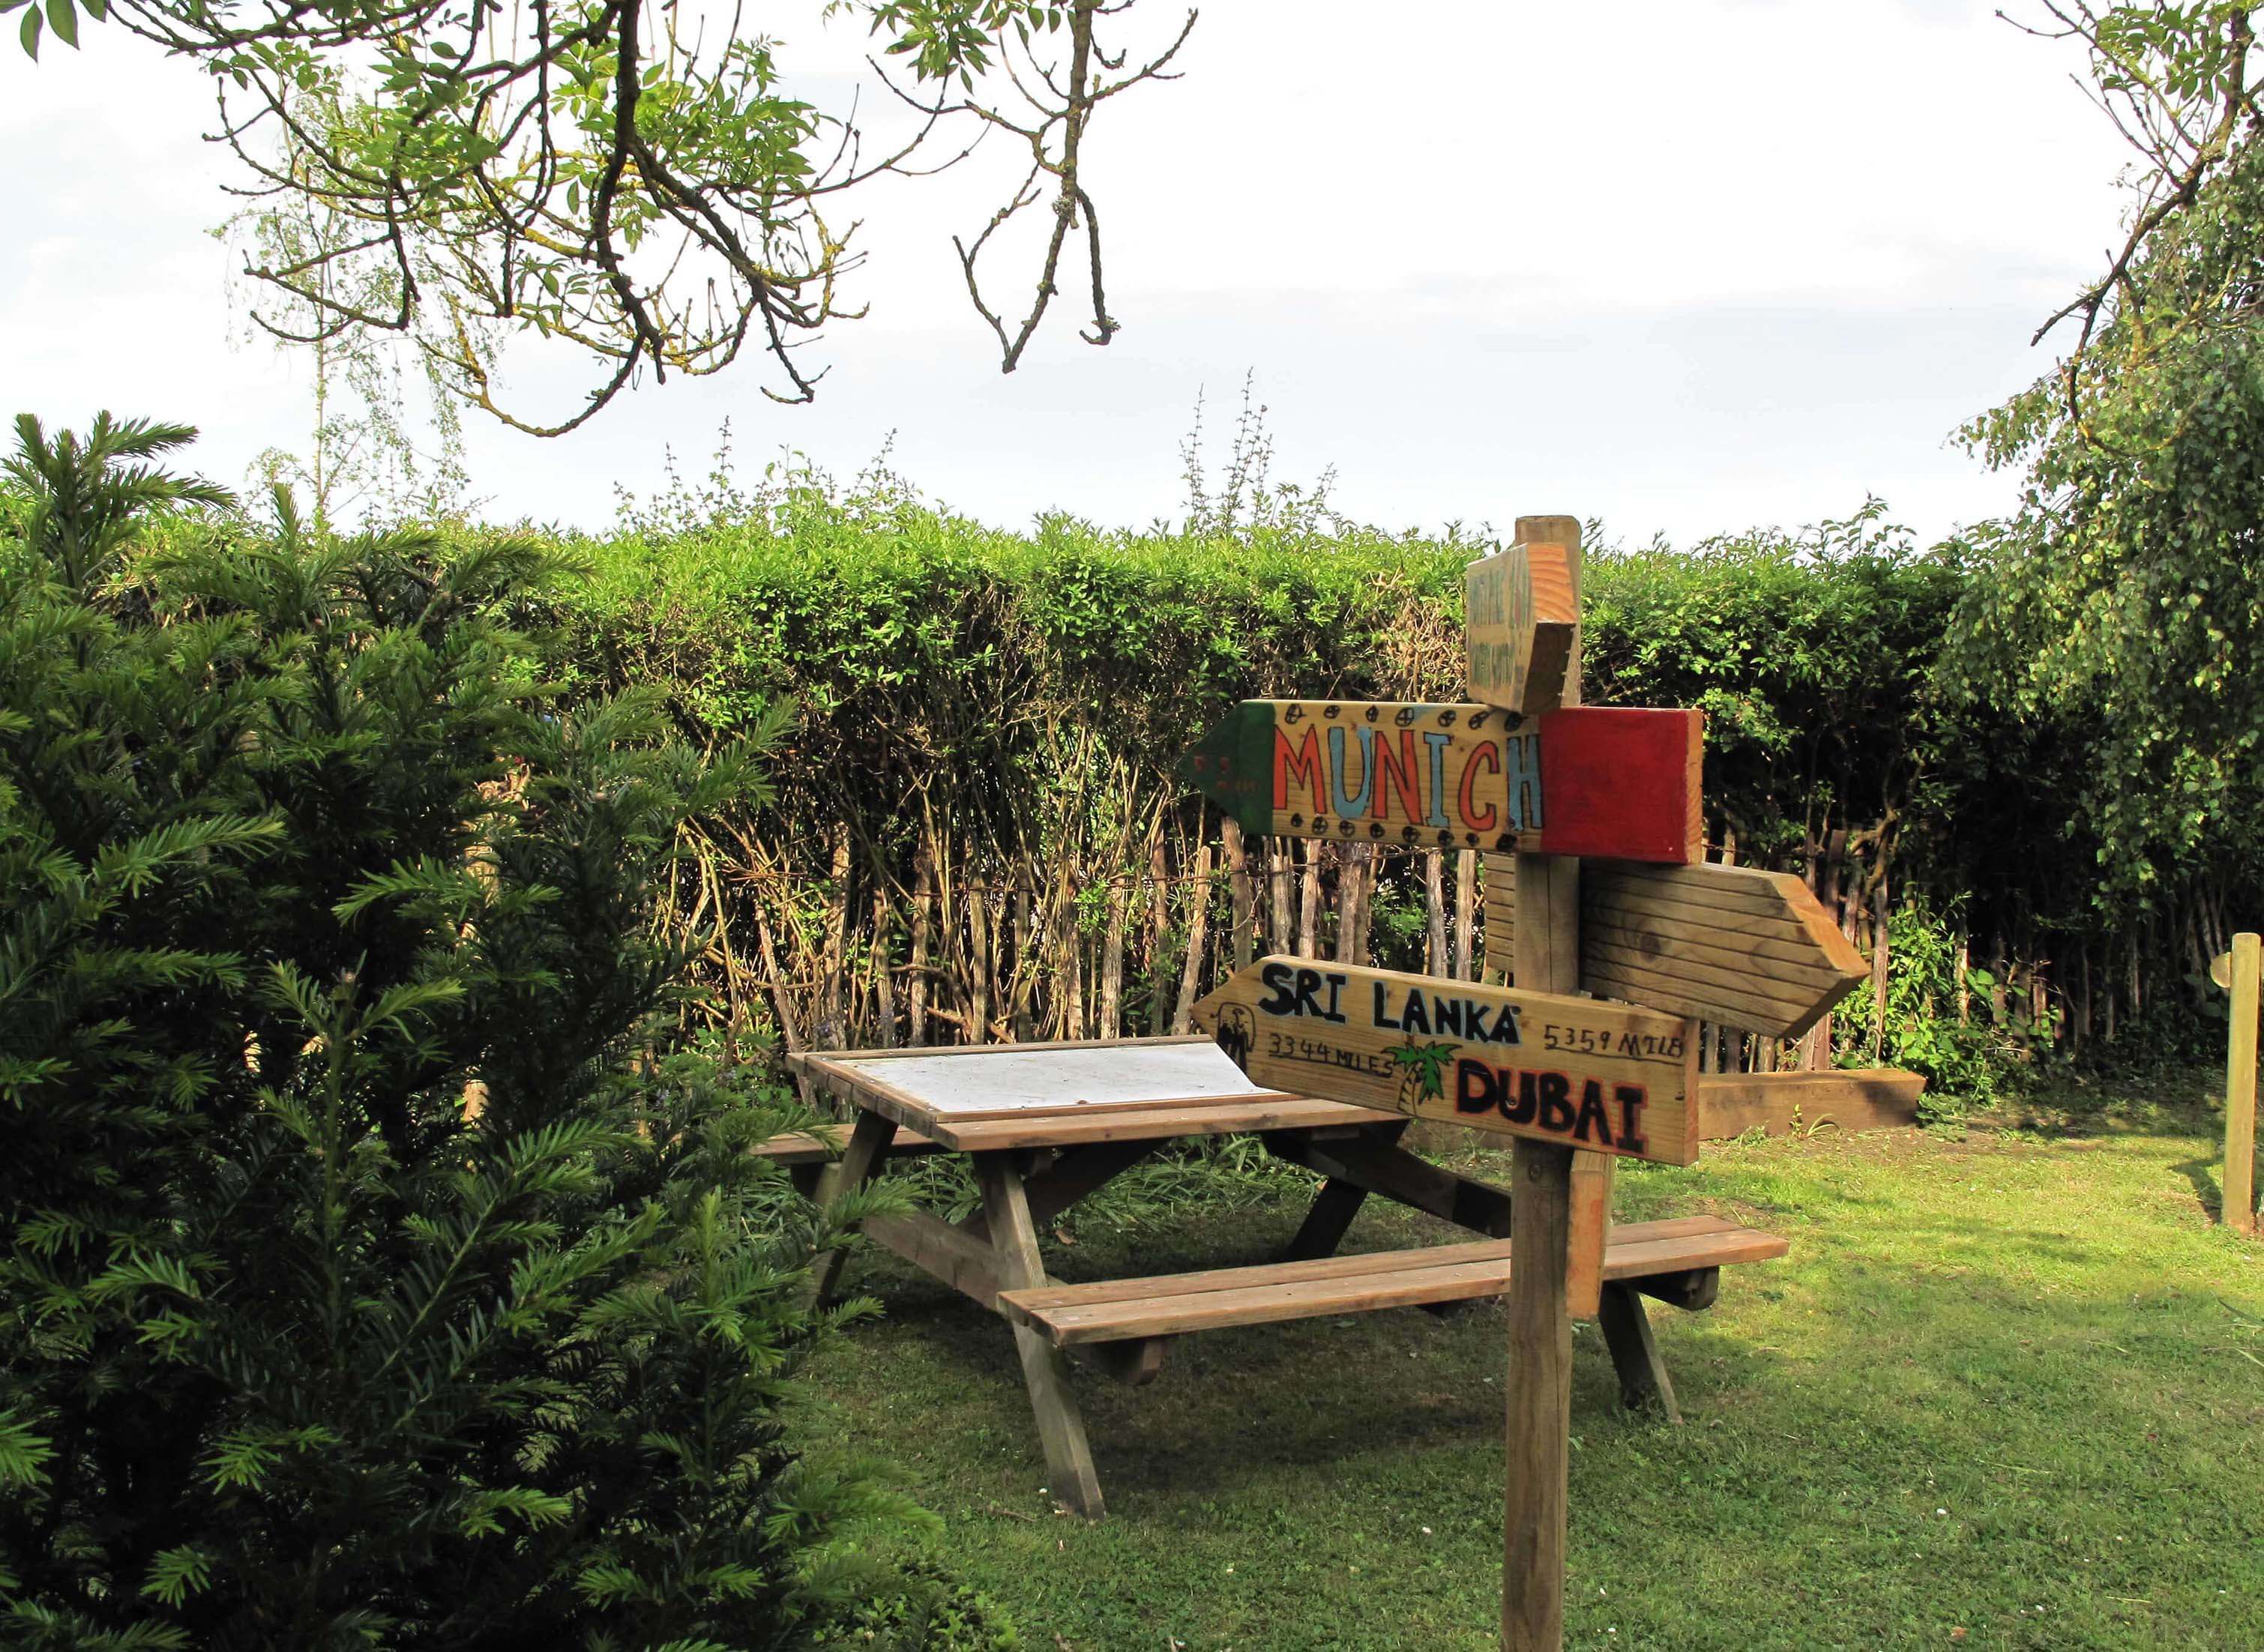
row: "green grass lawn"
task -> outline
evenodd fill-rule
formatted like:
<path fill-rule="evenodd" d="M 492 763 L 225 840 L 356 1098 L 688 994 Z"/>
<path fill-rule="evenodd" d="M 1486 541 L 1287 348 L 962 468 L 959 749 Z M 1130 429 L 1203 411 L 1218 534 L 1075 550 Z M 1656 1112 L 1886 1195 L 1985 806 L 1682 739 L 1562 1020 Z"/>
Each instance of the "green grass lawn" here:
<path fill-rule="evenodd" d="M 1996 1120 L 1956 1141 L 1909 1132 L 1720 1145 L 1696 1169 L 1622 1168 L 1621 1218 L 1719 1211 L 1786 1235 L 1789 1257 L 1726 1272 L 1718 1307 L 1698 1315 L 1651 1308 L 1687 1421 L 1675 1429 L 1622 1412 L 1595 1327 L 1576 1329 L 1568 1641 L 1608 1647 L 2264 1647 L 2264 1249 L 2215 1228 L 2216 1154 L 2196 1077 L 2165 1101 Z M 824 1354 L 816 1372 L 837 1422 L 896 1459 L 945 1531 L 909 1543 L 998 1600 L 1034 1648 L 1483 1648 L 1494 1645 L 1500 1561 L 1502 1315 L 1498 1303 L 1439 1315 L 1411 1309 L 1184 1338 L 1154 1384 L 1131 1390 L 1079 1367 L 1078 1388 L 1111 1514 L 1092 1525 L 1052 1513 L 1027 1401 L 1004 1324 L 889 1257 L 860 1252 L 849 1282 L 882 1298 L 887 1315 Z M 1234 1210 L 1120 1198 L 1072 1224 L 1048 1265 L 1068 1279 L 1261 1260 L 1279 1251 L 1300 1217 L 1296 1185 L 1275 1177 L 1265 1201 Z M 1346 1248 L 1392 1248 L 1456 1237 L 1445 1225 L 1371 1199 Z M 1477 1170 L 1506 1185 L 1508 1156 L 1485 1153 Z"/>

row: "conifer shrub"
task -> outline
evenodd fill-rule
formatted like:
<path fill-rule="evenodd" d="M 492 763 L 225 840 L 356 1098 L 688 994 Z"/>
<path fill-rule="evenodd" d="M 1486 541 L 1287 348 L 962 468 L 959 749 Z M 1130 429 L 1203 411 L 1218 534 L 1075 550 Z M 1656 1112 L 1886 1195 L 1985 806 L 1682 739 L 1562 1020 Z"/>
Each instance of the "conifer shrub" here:
<path fill-rule="evenodd" d="M 157 467 L 192 431 L 104 418 L 81 440 L 19 421 L 11 515 L 0 518 L 0 1643 L 27 1648 L 758 1648 L 809 1641 L 859 1578 L 845 1538 L 860 1522 L 916 1518 L 861 1462 L 799 1455 L 789 1427 L 797 1368 L 832 1323 L 804 1306 L 805 1261 L 834 1236 L 747 1150 L 788 1108 L 670 1032 L 686 938 L 655 917 L 684 821 L 753 804 L 766 721 L 740 746 L 703 756 L 678 741 L 649 692 L 568 701 L 545 689 L 540 648 L 516 623 L 555 568 L 553 552 L 510 538 L 453 548 L 412 533 L 331 540 L 279 507 L 272 532 L 216 511 L 224 496 Z"/>

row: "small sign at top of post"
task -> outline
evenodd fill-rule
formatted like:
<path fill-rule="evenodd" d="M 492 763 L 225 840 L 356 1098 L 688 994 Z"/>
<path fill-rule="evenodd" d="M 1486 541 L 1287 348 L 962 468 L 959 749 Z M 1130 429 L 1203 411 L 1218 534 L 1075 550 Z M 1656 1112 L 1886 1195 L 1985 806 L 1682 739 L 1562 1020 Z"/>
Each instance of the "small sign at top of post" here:
<path fill-rule="evenodd" d="M 1571 552 L 1564 545 L 1518 543 L 1470 565 L 1466 571 L 1466 628 L 1469 692 L 1477 701 L 1521 714 L 1558 706 L 1576 654 L 1578 616 L 1578 579 Z"/>

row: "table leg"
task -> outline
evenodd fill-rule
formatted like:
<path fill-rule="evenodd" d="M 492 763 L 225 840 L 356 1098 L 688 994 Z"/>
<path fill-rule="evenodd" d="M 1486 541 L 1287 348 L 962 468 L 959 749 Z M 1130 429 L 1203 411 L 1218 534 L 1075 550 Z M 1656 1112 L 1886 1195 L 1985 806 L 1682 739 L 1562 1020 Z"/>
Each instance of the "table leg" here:
<path fill-rule="evenodd" d="M 1034 1228 L 1043 1229 L 1074 1206 L 1128 1170 L 1146 1160 L 1165 1144 L 1159 1140 L 1102 1142 L 1070 1148 L 1021 1179 Z M 963 1231 L 987 1242 L 989 1230 L 986 1215 L 979 1213 L 960 1225 Z"/>
<path fill-rule="evenodd" d="M 1282 1255 L 1285 1261 L 1315 1260 L 1333 1254 L 1368 1196 L 1368 1189 L 1355 1183 L 1333 1177 L 1324 1180 L 1298 1231 Z"/>
<path fill-rule="evenodd" d="M 1018 1323 L 1012 1327 L 1043 1446 L 1050 1495 L 1074 1512 L 1096 1520 L 1104 1516 L 1103 1500 L 1083 1422 L 1070 1386 L 1065 1355 L 1034 1328 Z M 1014 1289 L 1041 1286 L 1046 1279 L 1022 1176 L 1008 1153 L 976 1155 L 975 1166 L 1003 1288 Z"/>
<path fill-rule="evenodd" d="M 830 1210 L 847 1194 L 856 1192 L 879 1172 L 897 1127 L 893 1121 L 873 1111 L 860 1110 L 849 1142 L 838 1166 L 824 1204 Z M 814 1307 L 822 1308 L 831 1300 L 845 1259 L 845 1250 L 838 1244 L 820 1256 L 813 1265 L 809 1299 Z"/>
<path fill-rule="evenodd" d="M 1659 1354 L 1638 1290 L 1628 1283 L 1605 1282 L 1600 1288 L 1599 1320 L 1619 1379 L 1622 1403 L 1631 1410 L 1657 1405 L 1669 1422 L 1680 1424 L 1681 1418 L 1670 1379 Z"/>
<path fill-rule="evenodd" d="M 1306 1149 L 1312 1145 L 1302 1133 L 1282 1132 L 1267 1136 L 1269 1148 L 1277 1155 L 1320 1171 L 1325 1178 L 1297 1233 L 1284 1253 L 1284 1261 L 1315 1260 L 1333 1254 L 1371 1190 L 1371 1184 L 1347 1173 L 1342 1163 L 1312 1163 Z M 1391 1148 L 1409 1126 L 1404 1122 L 1363 1132 L 1358 1141 L 1365 1148 Z"/>

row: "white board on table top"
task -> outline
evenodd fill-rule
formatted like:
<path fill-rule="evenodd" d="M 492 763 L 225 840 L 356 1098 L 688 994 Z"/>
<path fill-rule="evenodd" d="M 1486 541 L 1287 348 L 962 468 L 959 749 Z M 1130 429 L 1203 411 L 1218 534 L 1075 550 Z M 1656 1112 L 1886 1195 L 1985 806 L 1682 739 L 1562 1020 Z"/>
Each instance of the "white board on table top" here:
<path fill-rule="evenodd" d="M 841 1061 L 838 1068 L 885 1083 L 943 1117 L 1009 1116 L 1027 1112 L 1072 1112 L 1082 1106 L 1125 1107 L 1146 1102 L 1198 1102 L 1276 1093 L 1252 1083 L 1216 1045 L 1206 1041 L 1154 1046 L 1107 1046 L 1023 1051 L 1010 1047 L 925 1057 L 896 1055 L 867 1061 Z"/>

